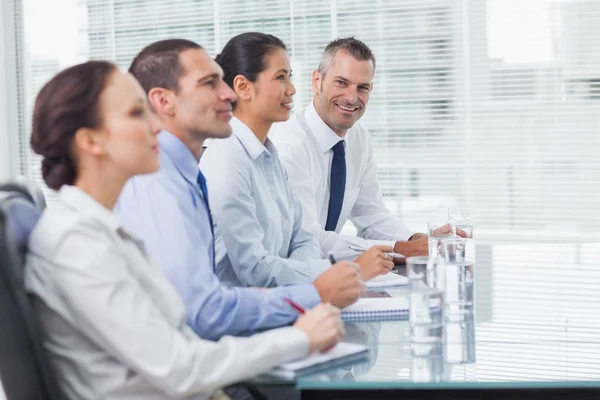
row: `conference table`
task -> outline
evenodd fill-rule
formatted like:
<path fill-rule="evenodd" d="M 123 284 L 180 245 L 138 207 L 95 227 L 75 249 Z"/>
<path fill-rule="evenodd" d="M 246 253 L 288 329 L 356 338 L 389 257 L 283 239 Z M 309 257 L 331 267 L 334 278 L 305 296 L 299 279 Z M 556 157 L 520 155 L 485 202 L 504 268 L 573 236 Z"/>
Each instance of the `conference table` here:
<path fill-rule="evenodd" d="M 483 398 L 504 399 L 511 398 L 544 399 L 565 397 L 600 399 L 600 244 L 576 244 L 477 245 L 475 269 L 475 319 L 462 325 L 463 333 L 445 345 L 468 355 L 463 363 L 447 362 L 447 350 L 444 357 L 424 360 L 411 354 L 411 341 L 408 321 L 402 320 L 347 323 L 345 341 L 364 344 L 369 350 L 368 357 L 356 364 L 339 366 L 302 376 L 293 382 L 261 377 L 245 383 L 279 393 L 275 398 L 340 399 L 444 398 L 469 399 Z M 391 296 L 408 296 L 407 287 L 381 288 Z"/>

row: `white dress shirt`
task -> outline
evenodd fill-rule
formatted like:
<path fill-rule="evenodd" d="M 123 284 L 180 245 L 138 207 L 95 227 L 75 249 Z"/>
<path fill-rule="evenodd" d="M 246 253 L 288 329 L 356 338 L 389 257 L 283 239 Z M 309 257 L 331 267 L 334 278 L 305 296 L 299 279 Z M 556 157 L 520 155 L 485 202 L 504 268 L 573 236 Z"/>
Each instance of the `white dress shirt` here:
<path fill-rule="evenodd" d="M 26 289 L 34 296 L 34 306 L 46 334 L 45 346 L 59 374 L 62 385 L 69 399 L 206 399 L 218 388 L 259 374 L 282 362 L 307 355 L 308 339 L 304 333 L 290 326 L 247 338 L 224 337 L 218 342 L 202 340 L 186 325 L 184 305 L 178 294 L 163 275 L 159 267 L 149 261 L 141 243 L 122 228 L 114 214 L 76 187 L 64 186 L 60 191 L 58 204 L 45 210 L 30 239 L 25 274 Z"/>
<path fill-rule="evenodd" d="M 411 231 L 398 219 L 394 217 L 384 203 L 377 180 L 376 167 L 369 132 L 358 122 L 341 137 L 328 127 L 318 114 L 312 101 L 307 107 L 294 115 L 286 122 L 274 124 L 269 135 L 279 152 L 281 161 L 285 166 L 291 183 L 302 205 L 307 225 L 311 231 L 319 236 L 321 249 L 324 255 L 333 254 L 338 258 L 354 258 L 360 254 L 347 248 L 350 244 L 365 249 L 376 244 L 394 245 L 395 241 L 406 241 L 416 232 Z M 335 231 L 325 231 L 330 195 L 330 174 L 333 155 L 332 147 L 340 140 L 344 140 L 346 159 L 346 185 L 341 213 Z M 339 234 L 348 219 L 357 227 L 358 238 Z"/>
<path fill-rule="evenodd" d="M 211 142 L 201 157 L 200 167 L 207 180 L 210 206 L 215 224 L 217 273 L 221 281 L 228 285 L 269 287 L 312 282 L 317 276 L 330 267 L 329 261 L 322 259 L 317 236 L 304 227 L 301 207 L 289 184 L 275 149 L 269 139 L 263 145 L 249 128 L 236 117 L 231 120 L 233 134 L 230 138 Z"/>

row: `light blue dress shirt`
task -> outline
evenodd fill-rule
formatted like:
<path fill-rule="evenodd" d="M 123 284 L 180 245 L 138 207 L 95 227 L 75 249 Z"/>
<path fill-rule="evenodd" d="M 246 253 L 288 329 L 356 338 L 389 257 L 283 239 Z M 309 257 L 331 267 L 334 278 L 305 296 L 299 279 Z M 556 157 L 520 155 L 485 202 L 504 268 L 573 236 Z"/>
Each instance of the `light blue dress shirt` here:
<path fill-rule="evenodd" d="M 322 259 L 317 236 L 304 227 L 301 207 L 288 181 L 287 176 L 278 158 L 277 151 L 268 138 L 263 145 L 249 128 L 236 117 L 231 120 L 233 134 L 229 139 L 213 141 L 201 157 L 200 166 L 207 179 L 210 207 L 222 240 L 216 240 L 217 274 L 222 282 L 231 285 L 272 287 L 282 285 L 311 282 L 330 266 L 330 261 Z"/>
<path fill-rule="evenodd" d="M 160 151 L 160 170 L 152 174 L 137 176 L 128 181 L 121 194 L 115 210 L 124 226 L 143 240 L 147 251 L 159 264 L 167 277 L 180 294 L 185 303 L 188 323 L 200 337 L 216 340 L 224 335 L 245 335 L 255 331 L 290 324 L 297 318 L 297 313 L 282 300 L 288 296 L 309 309 L 320 302 L 320 297 L 313 285 L 308 284 L 265 290 L 253 288 L 228 288 L 220 283 L 214 272 L 213 240 L 208 212 L 197 183 L 197 178 L 199 171 L 196 159 L 184 143 L 168 132 L 163 131 L 158 136 Z"/>

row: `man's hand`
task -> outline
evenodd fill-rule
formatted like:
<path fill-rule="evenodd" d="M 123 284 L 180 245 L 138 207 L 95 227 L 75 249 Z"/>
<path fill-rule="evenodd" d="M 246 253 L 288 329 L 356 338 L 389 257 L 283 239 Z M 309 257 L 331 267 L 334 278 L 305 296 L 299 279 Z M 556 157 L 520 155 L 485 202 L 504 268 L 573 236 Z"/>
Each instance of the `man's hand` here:
<path fill-rule="evenodd" d="M 329 304 L 320 304 L 305 314 L 300 316 L 293 326 L 306 333 L 309 338 L 309 352 L 321 350 L 323 352 L 331 348 L 341 341 L 345 333 L 344 325 L 340 317 L 340 310 Z"/>
<path fill-rule="evenodd" d="M 437 236 L 443 236 L 447 235 L 450 236 L 455 235 L 464 238 L 468 238 L 468 237 L 467 233 L 463 230 L 455 227 L 455 233 L 451 224 L 446 224 L 435 230 L 434 231 L 434 235 Z M 427 236 L 424 234 L 419 234 L 421 233 L 415 235 L 422 235 Z"/>
<path fill-rule="evenodd" d="M 394 248 L 394 252 L 403 254 L 405 257 L 420 256 L 428 256 L 428 237 L 425 235 L 419 238 L 404 242 L 396 242 Z M 398 261 L 402 261 L 406 259 L 401 259 Z"/>
<path fill-rule="evenodd" d="M 360 265 L 361 273 L 365 282 L 377 276 L 388 273 L 394 266 L 394 264 L 391 256 L 387 255 L 386 252 L 392 252 L 392 246 L 376 245 L 367 250 L 356 259 L 355 262 Z"/>
<path fill-rule="evenodd" d="M 394 248 L 394 252 L 403 254 L 407 257 L 416 256 L 428 256 L 428 236 L 423 233 L 417 233 L 412 235 L 407 242 L 396 242 Z M 445 224 L 433 232 L 435 236 L 445 236 L 452 237 L 454 233 L 451 224 Z M 459 228 L 456 228 L 456 235 L 465 238 L 469 237 L 468 236 L 465 231 Z M 403 259 L 395 259 L 396 264 Z"/>
<path fill-rule="evenodd" d="M 313 283 L 319 294 L 323 303 L 330 303 L 339 308 L 343 308 L 356 302 L 360 296 L 364 293 L 365 289 L 359 266 L 353 263 L 343 261 L 335 264 L 330 268 L 321 274 Z"/>

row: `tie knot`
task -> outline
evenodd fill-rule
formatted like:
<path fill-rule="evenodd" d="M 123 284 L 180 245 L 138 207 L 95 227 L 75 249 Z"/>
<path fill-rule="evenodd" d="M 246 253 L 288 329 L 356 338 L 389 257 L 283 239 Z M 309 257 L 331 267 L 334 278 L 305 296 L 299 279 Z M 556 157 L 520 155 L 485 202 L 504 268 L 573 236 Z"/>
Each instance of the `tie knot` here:
<path fill-rule="evenodd" d="M 339 141 L 334 145 L 332 149 L 334 154 L 334 156 L 345 156 L 345 154 L 344 141 L 342 140 L 340 141 Z"/>

